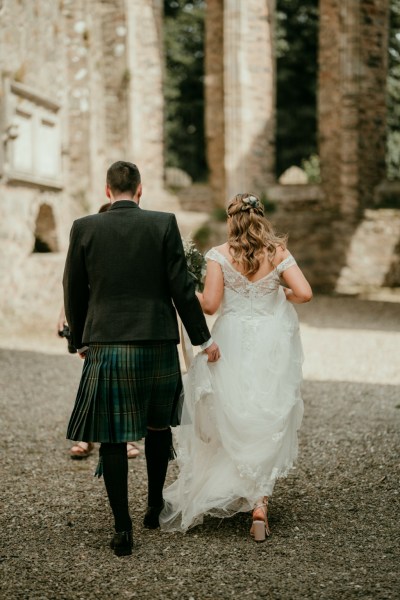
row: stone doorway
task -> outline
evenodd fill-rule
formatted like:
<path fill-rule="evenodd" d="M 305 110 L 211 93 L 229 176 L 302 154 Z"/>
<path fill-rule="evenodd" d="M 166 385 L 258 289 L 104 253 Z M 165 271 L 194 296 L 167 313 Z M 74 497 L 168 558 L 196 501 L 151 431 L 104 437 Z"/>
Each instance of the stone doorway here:
<path fill-rule="evenodd" d="M 56 224 L 52 207 L 47 204 L 42 204 L 39 209 L 35 224 L 33 253 L 46 253 L 59 252 L 56 228 Z"/>

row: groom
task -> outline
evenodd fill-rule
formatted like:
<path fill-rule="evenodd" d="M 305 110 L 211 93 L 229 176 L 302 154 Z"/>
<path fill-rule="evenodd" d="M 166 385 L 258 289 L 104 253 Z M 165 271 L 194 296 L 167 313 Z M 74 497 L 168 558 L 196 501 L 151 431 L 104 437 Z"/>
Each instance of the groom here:
<path fill-rule="evenodd" d="M 171 425 L 177 424 L 177 403 L 182 385 L 176 345 L 179 341 L 176 310 L 182 320 L 193 345 L 199 345 L 207 354 L 210 363 L 219 360 L 219 348 L 212 340 L 191 279 L 188 273 L 180 234 L 174 214 L 139 209 L 142 187 L 139 169 L 131 162 L 117 161 L 107 170 L 106 193 L 112 206 L 109 211 L 79 219 L 73 224 L 63 280 L 66 316 L 71 332 L 71 340 L 85 362 L 75 405 L 69 424 L 67 438 L 101 443 L 98 473 L 104 475 L 105 485 L 115 521 L 115 534 L 110 545 L 118 556 L 132 553 L 132 524 L 128 507 L 127 463 L 126 442 L 144 437 L 148 479 L 148 507 L 144 520 L 144 527 L 157 529 L 163 504 L 162 492 L 172 445 Z"/>

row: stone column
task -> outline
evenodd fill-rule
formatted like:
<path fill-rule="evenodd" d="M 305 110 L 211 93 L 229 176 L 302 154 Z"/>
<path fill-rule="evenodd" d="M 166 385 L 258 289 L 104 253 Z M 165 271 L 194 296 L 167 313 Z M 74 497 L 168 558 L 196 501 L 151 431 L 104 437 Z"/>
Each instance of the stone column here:
<path fill-rule="evenodd" d="M 320 0 L 319 72 L 319 148 L 321 163 L 322 182 L 328 201 L 333 206 L 338 206 L 344 214 L 356 214 L 359 209 L 372 201 L 374 187 L 385 177 L 385 140 L 386 136 L 385 117 L 385 87 L 387 64 L 388 0 Z"/>
<path fill-rule="evenodd" d="M 129 147 L 128 158 L 137 164 L 141 172 L 144 186 L 144 199 L 153 190 L 159 190 L 163 187 L 164 175 L 164 114 L 163 69 L 162 2 L 158 0 L 126 0 L 128 51 L 127 61 L 129 78 L 129 126 L 125 129 L 129 140 Z"/>
<path fill-rule="evenodd" d="M 361 98 L 359 119 L 360 127 L 360 185 L 361 203 L 365 205 L 372 205 L 374 188 L 386 177 L 386 127 L 387 117 L 386 90 L 388 70 L 389 0 L 361 0 L 360 31 L 360 42 L 361 67 L 360 94 Z"/>
<path fill-rule="evenodd" d="M 224 23 L 223 16 L 224 0 L 208 0 L 206 11 L 205 62 L 205 123 L 207 154 L 207 160 L 209 168 L 209 180 L 215 202 L 223 206 L 225 202 L 226 183 L 224 158 L 225 154 L 225 131 L 224 108 Z"/>
<path fill-rule="evenodd" d="M 105 134 L 105 141 L 104 154 L 108 165 L 118 160 L 128 160 L 130 146 L 128 125 L 129 121 L 129 96 L 130 74 L 128 64 L 127 29 L 125 0 L 102 0 L 101 4 L 97 3 L 97 9 L 101 16 L 102 48 L 102 55 L 99 59 L 98 66 L 101 73 L 104 88 L 103 92 L 102 107 L 104 112 Z"/>
<path fill-rule="evenodd" d="M 93 43 L 93 33 L 91 29 L 91 20 L 89 6 L 82 0 L 67 0 L 64 4 L 63 10 L 67 41 L 68 83 L 68 123 L 69 137 L 67 146 L 69 163 L 68 175 L 69 179 L 68 185 L 73 203 L 73 213 L 80 215 L 90 210 L 91 206 L 90 190 L 91 184 L 90 176 L 91 170 L 91 108 L 90 86 L 91 70 L 89 64 L 90 47 Z"/>
<path fill-rule="evenodd" d="M 266 187 L 274 181 L 275 105 L 275 62 L 273 42 L 273 24 L 274 0 L 249 0 L 245 3 L 238 0 L 227 0 L 220 2 L 214 0 L 208 3 L 207 30 L 207 50 L 209 58 L 206 62 L 207 135 L 209 143 L 208 158 L 215 198 L 217 204 L 224 204 L 236 193 L 246 191 L 262 194 L 266 192 Z M 222 150 L 222 139 L 223 144 L 224 162 L 223 166 L 217 153 Z M 212 54 L 216 55 L 216 64 L 212 65 Z M 215 98 L 210 101 L 211 95 L 216 91 Z"/>

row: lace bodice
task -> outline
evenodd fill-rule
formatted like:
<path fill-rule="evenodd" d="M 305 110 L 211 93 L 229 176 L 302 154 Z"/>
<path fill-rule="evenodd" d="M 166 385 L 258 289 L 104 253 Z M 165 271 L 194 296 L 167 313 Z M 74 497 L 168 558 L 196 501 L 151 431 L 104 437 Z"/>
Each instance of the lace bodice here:
<path fill-rule="evenodd" d="M 208 260 L 213 260 L 219 263 L 222 269 L 224 280 L 224 286 L 229 289 L 249 298 L 251 297 L 256 298 L 277 290 L 280 283 L 279 277 L 281 273 L 291 266 L 297 263 L 291 254 L 284 260 L 271 272 L 257 281 L 252 282 L 245 276 L 236 270 L 226 257 L 213 247 L 204 257 Z"/>
<path fill-rule="evenodd" d="M 239 314 L 243 316 L 265 316 L 275 312 L 277 305 L 286 300 L 285 296 L 280 285 L 280 274 L 288 268 L 296 264 L 295 259 L 290 255 L 283 261 L 271 272 L 259 280 L 252 282 L 247 279 L 244 275 L 237 271 L 226 257 L 213 247 L 206 255 L 206 259 L 215 261 L 219 263 L 223 272 L 224 282 L 224 295 L 221 307 L 221 314 Z"/>

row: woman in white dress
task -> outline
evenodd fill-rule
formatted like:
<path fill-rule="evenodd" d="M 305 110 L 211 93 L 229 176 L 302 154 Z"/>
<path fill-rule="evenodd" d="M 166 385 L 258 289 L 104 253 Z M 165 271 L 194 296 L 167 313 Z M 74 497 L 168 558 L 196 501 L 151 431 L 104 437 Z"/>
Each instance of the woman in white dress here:
<path fill-rule="evenodd" d="M 297 314 L 292 304 L 307 302 L 312 298 L 311 288 L 286 246 L 286 238 L 277 236 L 264 216 L 262 203 L 253 194 L 238 194 L 228 206 L 228 242 L 207 252 L 207 269 L 204 293 L 198 295 L 205 314 L 214 314 L 219 308 L 219 314 L 212 331 L 213 338 L 220 346 L 221 358 L 217 363 L 208 363 L 205 354 L 198 354 L 190 367 L 185 384 L 185 400 L 181 424 L 176 435 L 179 474 L 177 480 L 164 491 L 165 507 L 160 516 L 161 529 L 168 531 L 184 531 L 203 522 L 204 515 L 227 517 L 241 511 L 253 510 L 250 534 L 258 541 L 264 540 L 269 531 L 267 516 L 267 504 L 277 478 L 286 476 L 297 456 L 297 431 L 302 421 L 303 407 L 300 391 L 302 376 L 302 352 Z"/>

